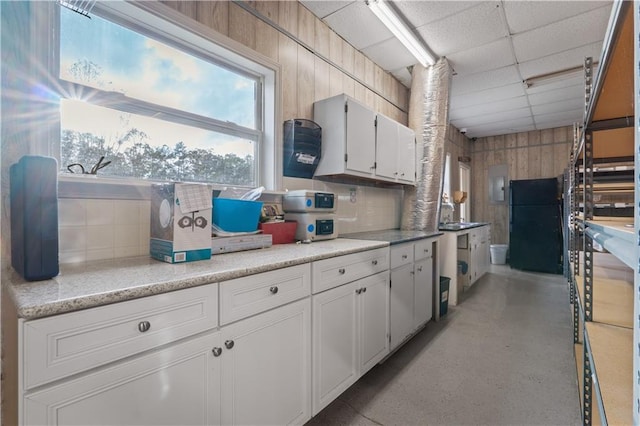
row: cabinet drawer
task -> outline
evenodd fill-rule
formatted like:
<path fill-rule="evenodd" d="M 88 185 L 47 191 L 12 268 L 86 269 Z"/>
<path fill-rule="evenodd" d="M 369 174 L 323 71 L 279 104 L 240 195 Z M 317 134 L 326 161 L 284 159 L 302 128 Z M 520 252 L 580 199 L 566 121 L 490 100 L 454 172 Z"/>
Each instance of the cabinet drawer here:
<path fill-rule="evenodd" d="M 23 334 L 24 388 L 28 389 L 73 374 L 87 370 L 218 326 L 218 284 L 211 284 L 109 305 L 25 322 L 22 329 Z"/>
<path fill-rule="evenodd" d="M 407 243 L 403 244 L 399 244 L 391 247 L 391 269 L 407 264 L 413 263 L 414 259 L 414 243 Z"/>
<path fill-rule="evenodd" d="M 310 265 L 304 264 L 291 267 L 231 280 L 220 283 L 220 321 L 222 325 L 256 314 L 310 295 L 311 280 Z"/>
<path fill-rule="evenodd" d="M 315 294 L 361 278 L 381 272 L 389 269 L 389 248 L 386 247 L 317 261 L 312 263 L 312 292 Z"/>
<path fill-rule="evenodd" d="M 417 261 L 421 259 L 428 258 L 432 257 L 433 253 L 432 252 L 432 248 L 434 239 L 424 239 L 414 243 L 414 260 Z"/>

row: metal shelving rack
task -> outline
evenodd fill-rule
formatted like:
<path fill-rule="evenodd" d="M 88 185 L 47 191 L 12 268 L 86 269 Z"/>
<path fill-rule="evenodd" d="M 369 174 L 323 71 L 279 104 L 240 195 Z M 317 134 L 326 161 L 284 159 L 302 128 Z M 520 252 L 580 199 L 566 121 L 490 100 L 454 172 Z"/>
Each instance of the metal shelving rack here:
<path fill-rule="evenodd" d="M 619 75 L 620 69 L 633 74 L 633 87 L 625 80 L 621 79 L 623 93 L 633 94 L 631 103 L 634 111 L 640 103 L 640 49 L 639 44 L 640 10 L 637 2 L 616 1 L 613 5 L 603 51 L 595 78 L 591 58 L 585 59 L 585 106 L 584 123 L 574 126 L 574 141 L 565 178 L 565 210 L 567 229 L 565 246 L 568 261 L 565 268 L 572 307 L 575 351 L 577 371 L 581 386 L 583 424 L 640 424 L 640 309 L 640 294 L 638 290 L 640 257 L 638 229 L 640 222 L 638 203 L 640 199 L 640 172 L 634 184 L 634 226 L 630 228 L 620 221 L 601 221 L 599 217 L 594 218 L 594 157 L 595 133 L 615 129 L 633 130 L 633 162 L 635 171 L 640 171 L 640 120 L 636 123 L 633 111 L 623 116 L 610 117 L 603 113 L 595 114 L 599 102 L 607 103 L 606 94 L 602 95 L 610 67 L 616 69 L 611 75 Z M 599 245 L 633 270 L 633 285 L 627 281 L 594 277 L 594 245 Z M 617 48 L 618 44 L 626 47 L 633 43 L 633 57 Z"/>

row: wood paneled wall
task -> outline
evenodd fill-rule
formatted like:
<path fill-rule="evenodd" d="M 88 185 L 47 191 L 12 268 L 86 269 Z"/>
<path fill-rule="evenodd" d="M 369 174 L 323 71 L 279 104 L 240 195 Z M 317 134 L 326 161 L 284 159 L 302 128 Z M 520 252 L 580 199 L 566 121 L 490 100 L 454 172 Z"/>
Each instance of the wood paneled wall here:
<path fill-rule="evenodd" d="M 455 127 L 453 125 L 449 125 L 445 143 L 445 153 L 449 153 L 451 157 L 451 172 L 450 179 L 452 192 L 460 189 L 459 163 L 460 165 L 459 157 L 470 157 L 472 142 Z M 458 220 L 460 216 L 460 206 L 456 204 L 453 219 Z"/>
<path fill-rule="evenodd" d="M 557 177 L 563 174 L 569 160 L 569 153 L 572 145 L 573 131 L 572 126 L 534 131 L 491 137 L 480 138 L 471 143 L 472 171 L 471 217 L 473 221 L 492 222 L 492 244 L 508 244 L 508 203 L 496 204 L 490 202 L 488 193 L 489 183 L 488 178 L 489 168 L 494 165 L 506 164 L 508 168 L 508 180 L 546 178 Z"/>
<path fill-rule="evenodd" d="M 274 24 L 267 24 L 239 5 L 228 1 L 164 1 L 164 3 L 185 15 L 278 62 L 282 68 L 282 121 L 294 118 L 313 119 L 313 101 L 344 93 L 365 104 L 370 108 L 406 125 L 407 119 L 409 90 L 390 74 L 386 72 L 341 38 L 300 3 L 296 1 L 248 1 L 243 3 Z M 276 28 L 281 28 L 295 37 L 290 37 Z"/>

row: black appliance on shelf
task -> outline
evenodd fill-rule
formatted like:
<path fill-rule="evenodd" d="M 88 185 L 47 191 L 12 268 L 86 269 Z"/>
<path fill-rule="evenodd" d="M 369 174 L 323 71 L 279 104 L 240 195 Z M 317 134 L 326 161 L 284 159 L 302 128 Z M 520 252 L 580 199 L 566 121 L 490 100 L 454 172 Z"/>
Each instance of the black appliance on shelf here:
<path fill-rule="evenodd" d="M 510 181 L 509 204 L 509 263 L 512 268 L 531 271 L 561 274 L 563 270 L 562 265 L 562 250 L 561 207 L 559 187 L 559 182 L 555 177 L 546 179 L 516 180 Z"/>
<path fill-rule="evenodd" d="M 284 122 L 283 135 L 283 175 L 289 177 L 312 178 L 314 174 L 321 157 L 321 141 L 322 129 L 318 124 L 310 120 L 302 119 L 292 119 Z"/>

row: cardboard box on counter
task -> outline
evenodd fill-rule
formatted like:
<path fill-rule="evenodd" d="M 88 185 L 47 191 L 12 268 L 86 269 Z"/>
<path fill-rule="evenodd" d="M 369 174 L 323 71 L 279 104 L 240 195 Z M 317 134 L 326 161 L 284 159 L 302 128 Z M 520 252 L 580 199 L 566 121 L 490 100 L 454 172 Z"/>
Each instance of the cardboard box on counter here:
<path fill-rule="evenodd" d="M 212 190 L 207 184 L 180 183 L 168 183 L 166 184 L 153 184 L 151 188 L 151 208 L 150 253 L 153 258 L 170 263 L 175 263 L 211 259 Z"/>

